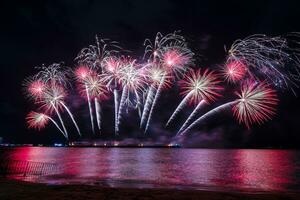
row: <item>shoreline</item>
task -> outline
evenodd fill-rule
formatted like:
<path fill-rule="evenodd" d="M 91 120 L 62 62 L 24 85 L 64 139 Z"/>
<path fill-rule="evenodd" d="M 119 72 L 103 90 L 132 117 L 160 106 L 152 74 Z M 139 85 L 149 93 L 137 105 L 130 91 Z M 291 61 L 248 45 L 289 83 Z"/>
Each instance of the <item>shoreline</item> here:
<path fill-rule="evenodd" d="M 173 189 L 158 189 L 122 188 L 114 188 L 95 185 L 50 185 L 38 183 L 34 183 L 8 179 L 0 178 L 0 200 L 19 199 L 28 200 L 41 199 L 45 200 L 64 199 L 71 199 L 75 200 L 84 199 L 94 200 L 105 199 L 120 199 L 124 200 L 131 199 L 141 199 L 145 200 L 160 199 L 158 200 L 167 199 L 188 199 L 229 200 L 243 199 L 248 200 L 259 200 L 257 199 L 266 200 L 288 199 L 293 200 L 300 199 L 300 193 L 284 192 L 271 192 L 253 193 L 230 191 L 221 191 L 199 190 Z"/>

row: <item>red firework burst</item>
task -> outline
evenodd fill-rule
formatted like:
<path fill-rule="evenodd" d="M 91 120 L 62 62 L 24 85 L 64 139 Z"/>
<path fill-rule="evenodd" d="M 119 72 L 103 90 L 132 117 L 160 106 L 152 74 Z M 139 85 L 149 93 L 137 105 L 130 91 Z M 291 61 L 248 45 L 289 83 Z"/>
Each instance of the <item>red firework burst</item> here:
<path fill-rule="evenodd" d="M 186 75 L 184 79 L 179 82 L 181 86 L 182 91 L 181 93 L 182 95 L 186 95 L 190 94 L 191 95 L 190 99 L 190 103 L 197 104 L 202 100 L 206 100 L 204 101 L 209 102 L 216 100 L 215 99 L 220 96 L 220 90 L 224 89 L 219 84 L 221 81 L 220 82 L 219 77 L 215 72 L 205 69 L 202 74 L 200 70 L 192 70 Z"/>
<path fill-rule="evenodd" d="M 120 67 L 121 67 L 121 63 L 122 63 L 120 59 L 113 57 L 107 57 L 104 61 L 103 59 L 103 64 L 105 69 L 108 73 L 112 73 L 113 74 L 117 73 Z"/>
<path fill-rule="evenodd" d="M 260 83 L 256 84 L 252 83 L 248 83 L 243 85 L 241 92 L 236 94 L 240 97 L 239 98 L 236 103 L 233 107 L 233 111 L 234 115 L 240 123 L 244 123 L 248 129 L 254 123 L 262 123 L 270 119 L 274 115 L 276 110 L 275 106 L 278 104 L 278 100 L 277 95 L 275 90 L 274 90 L 264 83 Z"/>
<path fill-rule="evenodd" d="M 89 77 L 90 76 L 92 76 L 96 74 L 97 73 L 88 67 L 86 66 L 79 66 L 75 71 L 76 78 L 81 81 L 83 81 Z"/>
<path fill-rule="evenodd" d="M 168 72 L 172 72 L 177 73 L 175 72 L 180 72 L 186 68 L 186 66 L 189 62 L 189 57 L 184 55 L 184 54 L 179 51 L 175 49 L 171 49 L 167 51 L 163 54 L 163 63 L 166 68 L 166 69 Z"/>
<path fill-rule="evenodd" d="M 31 96 L 35 98 L 41 98 L 43 95 L 46 88 L 46 84 L 42 81 L 40 80 L 36 80 L 29 83 L 28 88 L 29 96 Z"/>
<path fill-rule="evenodd" d="M 245 76 L 246 72 L 246 65 L 239 61 L 229 61 L 231 62 L 227 62 L 224 69 L 223 68 L 223 73 L 225 77 L 225 79 L 231 82 L 235 82 L 239 81 Z"/>
<path fill-rule="evenodd" d="M 78 88 L 80 93 L 82 97 L 87 98 L 87 92 L 88 92 L 91 98 L 97 97 L 98 98 L 101 100 L 104 100 L 108 98 L 108 90 L 106 85 L 106 81 L 100 76 L 96 74 L 95 75 L 91 75 L 86 77 L 85 80 L 79 83 L 79 87 Z"/>
<path fill-rule="evenodd" d="M 42 113 L 38 113 L 38 112 L 31 111 L 26 117 L 26 120 L 29 128 L 35 128 L 39 130 L 43 128 L 48 124 L 49 120 L 48 116 Z"/>

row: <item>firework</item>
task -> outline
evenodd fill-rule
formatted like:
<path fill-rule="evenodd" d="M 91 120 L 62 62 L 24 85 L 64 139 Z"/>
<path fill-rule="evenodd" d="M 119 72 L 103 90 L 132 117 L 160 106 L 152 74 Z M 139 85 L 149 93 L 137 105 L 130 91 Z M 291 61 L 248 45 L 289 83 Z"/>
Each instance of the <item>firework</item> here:
<path fill-rule="evenodd" d="M 63 86 L 56 84 L 51 83 L 53 84 L 46 86 L 42 97 L 37 102 L 37 104 L 41 106 L 41 108 L 45 110 L 45 112 L 49 113 L 56 112 L 57 116 L 58 116 L 61 123 L 66 134 L 68 133 L 61 116 L 60 111 L 61 110 L 65 109 L 69 115 L 76 128 L 79 135 L 81 135 L 80 130 L 73 116 L 73 115 L 69 109 L 66 105 L 64 101 L 67 95 L 65 90 Z"/>
<path fill-rule="evenodd" d="M 26 119 L 29 127 L 40 129 L 45 127 L 51 121 L 68 139 L 68 133 L 61 112 L 67 112 L 80 136 L 80 130 L 68 105 L 68 92 L 72 89 L 69 77 L 74 73 L 79 92 L 87 101 L 91 124 L 91 128 L 94 134 L 97 127 L 101 134 L 101 115 L 103 101 L 113 94 L 114 102 L 114 129 L 115 135 L 119 134 L 121 120 L 129 109 L 136 109 L 140 118 L 140 127 L 146 133 L 150 126 L 155 109 L 163 89 L 169 89 L 179 80 L 178 84 L 181 90 L 182 99 L 168 120 L 165 126 L 168 126 L 183 109 L 189 104 L 195 107 L 180 128 L 177 134 L 183 134 L 215 113 L 228 108 L 232 107 L 233 115 L 239 123 L 243 123 L 248 129 L 253 124 L 268 121 L 275 113 L 275 107 L 278 102 L 276 93 L 270 86 L 280 89 L 293 89 L 300 77 L 300 63 L 298 45 L 297 41 L 299 34 L 294 34 L 295 40 L 288 40 L 282 37 L 271 37 L 263 35 L 254 35 L 241 40 L 236 40 L 230 48 L 221 72 L 227 82 L 234 83 L 234 87 L 242 87 L 237 99 L 221 105 L 196 118 L 203 106 L 211 103 L 221 96 L 220 93 L 222 89 L 219 74 L 211 70 L 192 70 L 186 73 L 194 64 L 194 53 L 188 48 L 186 40 L 177 32 L 164 35 L 157 33 L 154 41 L 146 39 L 144 43 L 145 51 L 142 61 L 121 54 L 121 49 L 116 42 L 105 39 L 99 39 L 96 35 L 96 43 L 81 50 L 75 59 L 78 67 L 72 72 L 63 63 L 55 63 L 48 66 L 44 65 L 38 68 L 38 73 L 24 81 L 26 95 L 37 106 L 40 113 L 36 112 L 29 113 Z M 51 118 L 51 114 L 57 115 L 59 125 Z"/>
<path fill-rule="evenodd" d="M 119 63 L 115 57 L 122 49 L 117 42 L 106 39 L 100 39 L 96 35 L 96 45 L 90 45 L 86 48 L 83 48 L 75 59 L 78 60 L 79 64 L 83 64 L 88 66 L 93 69 L 98 70 L 105 74 L 107 80 L 109 80 L 108 84 L 113 91 L 115 106 L 115 135 L 118 132 L 117 127 L 117 122 L 118 114 L 117 116 L 118 106 L 118 101 L 117 82 L 116 78 L 117 72 L 117 68 Z M 98 127 L 100 129 L 100 105 L 101 104 L 97 103 L 98 99 L 95 99 L 96 115 Z M 94 132 L 93 118 L 93 114 L 92 109 L 91 102 L 88 92 L 87 95 L 90 115 L 93 132 Z"/>
<path fill-rule="evenodd" d="M 43 98 L 37 103 L 41 105 L 41 109 L 42 108 L 47 112 L 51 113 L 54 111 L 55 111 L 59 119 L 64 131 L 67 137 L 68 135 L 68 133 L 62 118 L 59 110 L 61 110 L 62 106 L 61 102 L 63 102 L 66 96 L 66 93 L 63 87 L 56 84 L 53 84 L 45 90 L 43 97 Z"/>
<path fill-rule="evenodd" d="M 68 71 L 64 65 L 63 63 L 55 63 L 48 66 L 43 65 L 40 67 L 36 67 L 40 70 L 36 77 L 46 83 L 55 84 L 66 85 L 68 82 L 68 77 L 67 79 Z"/>
<path fill-rule="evenodd" d="M 61 129 L 57 123 L 56 123 L 54 119 L 53 119 L 49 116 L 43 113 L 39 113 L 37 112 L 31 111 L 27 116 L 26 118 L 27 122 L 29 128 L 35 128 L 39 130 L 43 128 L 48 124 L 49 120 L 52 121 L 52 122 L 64 136 L 67 140 L 68 139 L 67 134 L 63 131 Z"/>
<path fill-rule="evenodd" d="M 105 73 L 105 80 L 107 80 L 107 85 L 113 92 L 114 99 L 115 121 L 115 135 L 118 135 L 119 129 L 118 124 L 118 120 L 119 102 L 118 85 L 120 74 L 120 72 L 125 65 L 122 65 L 122 59 L 114 57 L 108 57 L 103 60 L 103 69 Z"/>
<path fill-rule="evenodd" d="M 119 53 L 119 52 L 122 48 L 118 45 L 118 42 L 114 41 L 109 40 L 111 39 L 99 39 L 97 35 L 96 36 L 96 45 L 89 45 L 89 47 L 85 48 L 82 49 L 79 53 L 75 59 L 76 61 L 77 59 L 80 64 L 82 64 L 86 65 L 94 69 L 99 69 L 103 72 L 103 62 L 106 58 Z"/>
<path fill-rule="evenodd" d="M 233 113 L 240 123 L 243 123 L 249 128 L 251 124 L 256 123 L 261 123 L 270 119 L 275 113 L 275 107 L 278 101 L 277 96 L 275 91 L 263 82 L 256 84 L 251 83 L 245 84 L 242 88 L 241 92 L 237 94 L 239 98 L 238 99 L 221 105 L 211 110 L 200 117 L 184 130 L 180 133 L 182 134 L 185 133 L 198 124 L 207 118 L 229 107 L 232 107 Z"/>
<path fill-rule="evenodd" d="M 214 72 L 206 69 L 202 74 L 200 70 L 194 71 L 194 70 L 187 74 L 183 80 L 180 83 L 182 89 L 182 93 L 181 94 L 185 96 L 178 106 L 177 107 L 169 119 L 166 125 L 167 126 L 184 107 L 187 103 L 188 102 L 192 103 L 193 104 L 197 104 L 201 102 L 201 100 L 208 102 L 214 101 L 220 94 L 218 92 L 223 89 L 222 88 L 219 84 L 221 81 L 218 80 L 218 75 Z"/>
<path fill-rule="evenodd" d="M 246 73 L 246 66 L 240 61 L 231 61 L 233 62 L 228 62 L 223 70 L 223 74 L 226 80 L 228 80 L 230 82 L 235 82 L 239 81 L 243 79 Z"/>
<path fill-rule="evenodd" d="M 270 119 L 275 113 L 275 107 L 278 102 L 277 96 L 275 91 L 264 83 L 256 84 L 250 83 L 242 87 L 241 93 L 237 93 L 239 99 L 233 107 L 233 113 L 240 123 L 244 123 L 249 129 L 251 124 L 256 123 L 261 123 Z"/>
<path fill-rule="evenodd" d="M 27 89 L 29 96 L 30 97 L 37 100 L 38 99 L 42 98 L 43 95 L 46 87 L 46 85 L 43 81 L 39 80 L 34 80 L 30 81 L 27 85 Z"/>
<path fill-rule="evenodd" d="M 247 68 L 246 71 L 249 77 L 257 80 L 261 79 L 265 79 L 268 83 L 272 84 L 277 87 L 282 88 L 291 88 L 296 85 L 296 81 L 299 80 L 299 71 L 300 65 L 298 56 L 295 53 L 296 50 L 289 47 L 287 39 L 279 36 L 277 37 L 271 37 L 264 35 L 252 35 L 242 40 L 236 40 L 232 45 L 228 52 L 229 54 L 225 65 L 227 69 L 229 67 L 234 63 L 236 68 L 239 75 L 235 74 L 238 78 L 242 78 L 241 67 L 242 66 Z M 231 76 L 229 76 L 228 79 L 236 79 Z M 239 63 L 240 67 L 237 67 L 236 63 Z"/>
<path fill-rule="evenodd" d="M 144 91 L 145 90 L 144 86 L 146 83 L 146 81 L 143 75 L 140 71 L 135 64 L 135 61 L 128 61 L 123 63 L 127 65 L 121 69 L 123 70 L 120 70 L 119 77 L 119 82 L 122 87 L 123 88 L 119 107 L 118 114 L 118 119 L 117 124 L 119 125 L 123 109 L 125 102 L 128 102 L 128 104 L 132 104 L 131 103 L 129 99 L 130 92 L 132 92 L 137 100 L 136 104 L 139 104 L 139 93 Z"/>
<path fill-rule="evenodd" d="M 188 117 L 181 127 L 180 128 L 176 135 L 180 134 L 187 126 L 196 115 L 206 102 L 204 101 L 206 100 L 201 100 L 197 105 L 192 112 Z"/>
<path fill-rule="evenodd" d="M 101 122 L 100 109 L 100 105 L 99 100 L 103 100 L 109 97 L 107 95 L 108 90 L 107 92 L 106 82 L 103 77 L 99 75 L 94 71 L 85 66 L 81 66 L 76 69 L 75 72 L 77 79 L 79 82 L 79 88 L 80 94 L 86 98 L 87 98 L 88 105 L 89 109 L 91 124 L 93 133 L 95 133 L 94 121 L 92 104 L 92 100 L 94 99 L 96 114 L 96 118 L 99 131 L 101 130 Z"/>
<path fill-rule="evenodd" d="M 158 67 L 163 69 L 163 73 L 155 79 L 159 80 L 158 86 L 154 97 L 150 96 L 155 94 L 152 94 L 153 88 L 152 90 L 153 85 L 150 86 L 151 94 L 149 91 L 146 101 L 148 103 L 147 107 L 144 107 L 144 111 L 147 112 L 149 109 L 148 107 L 151 105 L 145 129 L 144 133 L 147 131 L 157 99 L 160 95 L 161 91 L 165 84 L 168 79 L 167 76 L 173 76 L 177 77 L 185 72 L 188 67 L 193 63 L 193 53 L 187 46 L 186 40 L 175 32 L 172 34 L 168 34 L 164 36 L 160 33 L 157 33 L 154 43 L 153 43 L 148 39 L 146 39 L 144 44 L 146 45 L 144 57 L 148 55 L 149 56 L 148 61 L 152 65 L 157 65 Z M 143 125 L 145 117 L 148 114 L 144 112 L 144 118 L 142 117 L 140 125 L 141 126 Z M 154 101 L 150 102 L 151 98 Z"/>
<path fill-rule="evenodd" d="M 152 63 L 151 67 L 147 68 L 146 71 L 146 75 L 147 81 L 150 85 L 151 86 L 147 89 L 147 93 L 143 109 L 142 116 L 140 122 L 140 128 L 142 128 L 144 124 L 150 110 L 150 105 L 151 107 L 154 98 L 155 92 L 161 83 L 161 87 L 164 88 L 169 88 L 171 84 L 171 76 L 168 76 L 164 69 L 160 68 L 156 65 L 153 65 Z"/>
<path fill-rule="evenodd" d="M 163 84 L 165 80 L 165 76 L 163 76 L 158 87 L 155 95 L 153 101 L 152 105 L 150 109 L 148 118 L 144 132 L 145 133 L 146 133 L 150 124 L 151 119 L 155 105 L 160 95 L 163 85 Z"/>

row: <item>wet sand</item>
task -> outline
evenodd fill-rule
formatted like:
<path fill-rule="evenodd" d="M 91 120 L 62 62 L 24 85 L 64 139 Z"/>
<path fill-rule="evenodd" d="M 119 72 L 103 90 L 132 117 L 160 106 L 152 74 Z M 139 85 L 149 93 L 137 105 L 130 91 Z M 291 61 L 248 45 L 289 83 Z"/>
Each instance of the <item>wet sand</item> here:
<path fill-rule="evenodd" d="M 189 190 L 159 189 L 155 189 L 111 188 L 98 186 L 80 185 L 51 185 L 31 183 L 13 180 L 0 179 L 0 200 L 11 200 L 15 199 L 30 200 L 40 199 L 47 200 L 61 200 L 67 199 L 78 200 L 82 199 L 89 200 L 102 200 L 119 199 L 125 200 L 129 199 L 144 200 L 156 199 L 163 200 L 161 199 L 175 200 L 180 199 L 191 200 L 200 199 L 202 200 L 206 199 L 211 200 L 234 200 L 238 199 L 249 200 L 282 200 L 286 199 L 293 200 L 300 199 L 300 193 L 252 193 L 230 192 L 203 191 Z"/>

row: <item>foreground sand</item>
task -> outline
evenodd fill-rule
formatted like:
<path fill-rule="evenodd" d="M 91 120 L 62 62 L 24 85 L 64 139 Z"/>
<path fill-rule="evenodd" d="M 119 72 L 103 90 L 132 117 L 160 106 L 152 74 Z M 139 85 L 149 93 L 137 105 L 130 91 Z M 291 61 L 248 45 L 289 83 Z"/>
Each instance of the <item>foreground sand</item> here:
<path fill-rule="evenodd" d="M 176 190 L 164 189 L 136 189 L 114 188 L 107 188 L 98 186 L 76 185 L 70 185 L 52 186 L 41 184 L 28 183 L 24 182 L 0 179 L 0 200 L 12 200 L 16 199 L 29 200 L 33 199 L 54 200 L 68 199 L 77 200 L 81 199 L 88 200 L 101 200 L 118 199 L 122 200 L 133 199 L 137 200 L 141 199 L 144 200 L 157 199 L 161 200 L 165 199 L 172 200 L 182 199 L 189 200 L 201 199 L 202 200 L 206 199 L 213 200 L 233 200 L 237 199 L 250 200 L 258 199 L 265 200 L 285 200 L 283 199 L 293 200 L 300 199 L 300 193 L 271 193 L 253 194 L 229 192 L 199 191 Z"/>

